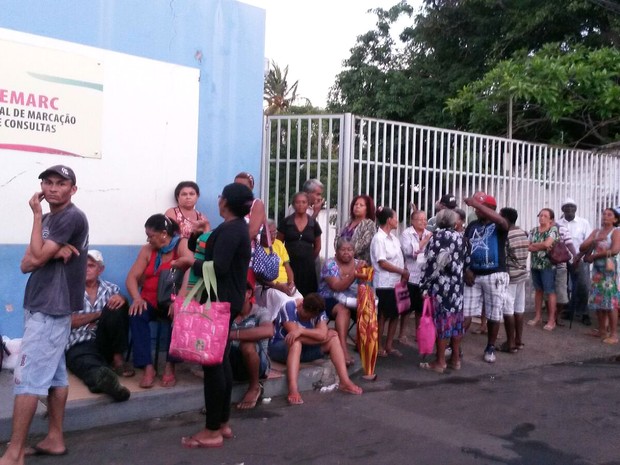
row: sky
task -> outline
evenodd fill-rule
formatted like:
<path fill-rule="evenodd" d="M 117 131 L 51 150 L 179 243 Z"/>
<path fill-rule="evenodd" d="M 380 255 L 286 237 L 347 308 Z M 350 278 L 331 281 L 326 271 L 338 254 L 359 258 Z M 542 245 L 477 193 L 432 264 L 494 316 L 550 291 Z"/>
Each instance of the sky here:
<path fill-rule="evenodd" d="M 367 10 L 379 7 L 388 9 L 399 1 L 397 0 L 242 0 L 242 2 L 256 6 L 266 10 L 266 22 L 265 55 L 266 59 L 275 61 L 282 69 L 289 65 L 289 85 L 299 80 L 298 95 L 309 99 L 314 106 L 325 108 L 329 89 L 334 84 L 335 76 L 342 70 L 342 62 L 350 56 L 350 49 L 355 45 L 357 36 L 375 28 L 376 16 Z M 421 4 L 421 0 L 408 0 L 416 10 Z"/>

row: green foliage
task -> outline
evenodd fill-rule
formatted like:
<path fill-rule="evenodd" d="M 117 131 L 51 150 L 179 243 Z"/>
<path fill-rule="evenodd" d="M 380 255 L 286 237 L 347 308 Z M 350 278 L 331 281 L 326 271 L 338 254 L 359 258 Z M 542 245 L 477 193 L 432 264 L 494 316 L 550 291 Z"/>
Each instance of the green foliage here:
<path fill-rule="evenodd" d="M 466 86 L 480 79 L 502 61 L 504 73 L 512 73 L 510 66 L 512 56 L 516 62 L 528 55 L 536 55 L 549 43 L 580 45 L 592 50 L 620 45 L 620 20 L 613 12 L 590 0 L 521 0 L 517 1 L 487 0 L 425 0 L 423 8 L 416 14 L 406 0 L 402 0 L 391 8 L 371 10 L 378 17 L 375 29 L 358 36 L 357 41 L 330 91 L 328 110 L 340 112 L 349 111 L 357 114 L 454 129 L 473 130 L 495 135 L 503 135 L 506 131 L 505 109 L 503 118 L 500 113 L 507 100 L 490 103 L 491 112 L 486 114 L 481 111 L 472 116 L 467 111 L 446 111 L 446 102 Z M 576 123 L 558 128 L 559 117 L 535 120 L 534 116 L 540 109 L 527 107 L 529 130 L 523 134 L 533 140 L 543 142 L 557 141 L 558 134 L 571 133 L 569 140 L 591 139 L 590 129 Z M 567 94 L 558 92 L 554 95 L 543 92 L 539 103 L 570 106 L 576 102 L 561 102 Z M 523 95 L 538 91 L 539 87 L 513 82 Z M 613 97 L 615 91 L 610 90 L 598 104 Z M 551 68 L 548 72 L 551 76 L 563 71 Z M 599 72 L 591 77 L 608 79 Z"/>
<path fill-rule="evenodd" d="M 548 141 L 574 145 L 599 145 L 609 143 L 617 139 L 620 128 L 620 49 L 608 47 L 590 49 L 582 45 L 570 47 L 565 44 L 548 44 L 534 54 L 523 52 L 510 59 L 500 62 L 480 79 L 465 86 L 456 97 L 448 100 L 447 107 L 453 114 L 467 114 L 469 129 L 487 132 L 490 127 L 499 132 L 507 120 L 507 103 L 511 98 L 513 102 L 513 129 L 515 137 L 531 139 L 543 134 Z"/>

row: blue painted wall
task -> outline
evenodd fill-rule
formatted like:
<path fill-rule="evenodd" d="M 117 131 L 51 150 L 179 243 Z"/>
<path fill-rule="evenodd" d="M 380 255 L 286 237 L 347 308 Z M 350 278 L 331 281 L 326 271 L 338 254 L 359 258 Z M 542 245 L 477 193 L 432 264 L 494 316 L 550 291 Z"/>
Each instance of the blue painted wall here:
<path fill-rule="evenodd" d="M 217 197 L 224 185 L 232 181 L 237 171 L 249 171 L 259 178 L 262 134 L 262 101 L 264 57 L 265 14 L 263 10 L 231 0 L 1 0 L 0 27 L 39 35 L 200 69 L 200 103 L 197 166 L 197 181 L 201 188 L 200 210 L 207 213 L 213 225 L 220 223 L 217 211 Z M 0 332 L 16 338 L 23 332 L 22 307 L 23 290 L 27 277 L 19 273 L 19 264 L 28 239 L 23 237 L 24 245 L 0 245 Z M 104 277 L 119 284 L 124 283 L 125 274 L 137 254 L 139 246 L 99 246 L 92 244 L 104 252 L 107 268 Z M 11 304 L 15 311 L 6 311 Z M 24 193 L 25 200 L 30 193 Z"/>

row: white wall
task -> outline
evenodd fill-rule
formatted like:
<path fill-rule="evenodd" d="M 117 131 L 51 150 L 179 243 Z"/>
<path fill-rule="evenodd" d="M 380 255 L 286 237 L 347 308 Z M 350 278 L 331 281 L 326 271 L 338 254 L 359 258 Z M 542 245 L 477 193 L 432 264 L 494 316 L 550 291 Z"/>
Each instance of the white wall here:
<path fill-rule="evenodd" d="M 27 241 L 31 227 L 31 213 L 27 203 L 30 196 L 39 189 L 38 174 L 53 164 L 66 164 L 76 171 L 78 190 L 73 202 L 85 211 L 90 221 L 90 243 L 124 245 L 144 243 L 144 222 L 151 214 L 163 211 L 174 203 L 173 189 L 180 180 L 196 180 L 199 95 L 199 70 L 96 48 L 18 32 L 0 28 L 0 38 L 94 57 L 104 62 L 104 77 L 101 160 L 5 150 L 0 150 L 0 213 L 6 227 L 0 229 L 0 244 L 22 244 Z"/>

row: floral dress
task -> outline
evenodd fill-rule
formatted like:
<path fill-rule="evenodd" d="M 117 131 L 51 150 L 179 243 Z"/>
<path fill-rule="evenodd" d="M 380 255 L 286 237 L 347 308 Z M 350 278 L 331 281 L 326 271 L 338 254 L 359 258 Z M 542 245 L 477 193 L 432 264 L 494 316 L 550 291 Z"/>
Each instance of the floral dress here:
<path fill-rule="evenodd" d="M 588 306 L 590 311 L 609 311 L 618 308 L 619 300 L 619 292 L 617 282 L 618 265 L 615 257 L 596 259 L 593 263 L 593 268 L 591 282 L 591 287 Z M 600 253 L 609 250 L 611 246 L 611 237 L 614 230 L 612 230 L 604 240 L 598 242 L 596 246 L 595 253 Z M 608 260 L 610 265 L 613 264 L 613 269 L 608 269 Z"/>
<path fill-rule="evenodd" d="M 469 256 L 466 243 L 463 235 L 453 230 L 437 229 L 433 235 L 425 251 L 426 260 L 420 285 L 422 289 L 434 298 L 435 304 L 434 319 L 439 339 L 447 339 L 464 335 L 463 296 L 464 285 L 463 276 L 464 266 L 468 262 Z"/>

